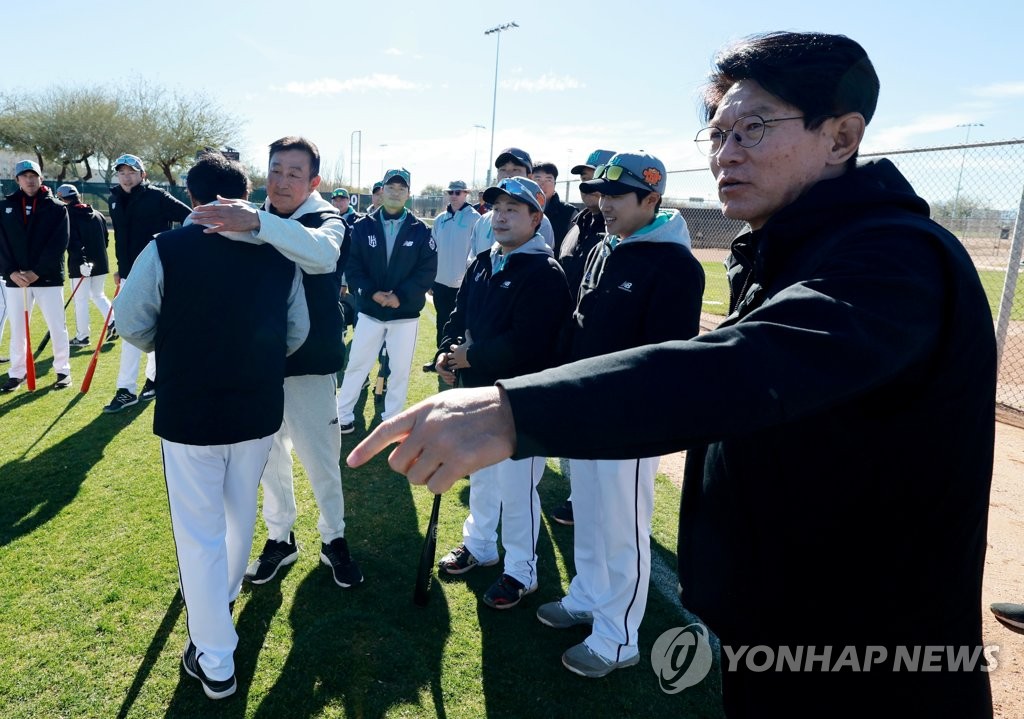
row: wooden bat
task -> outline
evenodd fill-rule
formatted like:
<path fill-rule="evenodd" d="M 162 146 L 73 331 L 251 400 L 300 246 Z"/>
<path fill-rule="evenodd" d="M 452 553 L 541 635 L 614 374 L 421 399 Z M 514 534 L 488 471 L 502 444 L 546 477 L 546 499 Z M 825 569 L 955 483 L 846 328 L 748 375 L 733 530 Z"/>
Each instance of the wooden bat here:
<path fill-rule="evenodd" d="M 430 516 L 417 570 L 413 601 L 415 605 L 423 607 L 427 605 L 429 601 L 431 584 L 433 576 L 438 529 L 438 520 L 441 497 L 440 493 L 433 496 L 434 497 Z"/>
<path fill-rule="evenodd" d="M 96 368 L 100 352 L 105 340 L 113 310 L 113 301 L 106 316 L 102 330 L 100 334 L 98 343 L 90 361 L 88 368 L 80 389 L 81 393 L 87 393 L 91 385 L 92 378 Z M 120 286 L 120 281 L 115 286 L 114 299 L 118 294 Z"/>

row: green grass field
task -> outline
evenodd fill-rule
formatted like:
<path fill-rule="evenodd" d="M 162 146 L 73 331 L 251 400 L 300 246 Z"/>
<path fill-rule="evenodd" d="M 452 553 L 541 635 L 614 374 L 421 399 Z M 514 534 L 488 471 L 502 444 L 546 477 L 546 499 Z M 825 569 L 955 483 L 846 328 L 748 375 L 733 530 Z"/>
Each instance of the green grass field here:
<path fill-rule="evenodd" d="M 676 696 L 663 693 L 648 660 L 652 643 L 664 630 L 685 624 L 676 602 L 653 589 L 641 634 L 641 664 L 597 681 L 571 676 L 559 663 L 562 651 L 585 638 L 584 630 L 557 631 L 544 627 L 533 617 L 537 605 L 561 597 L 572 575 L 572 530 L 545 520 L 540 539 L 540 590 L 510 612 L 493 611 L 477 600 L 497 575 L 498 567 L 478 569 L 463 580 L 435 582 L 430 606 L 418 609 L 411 602 L 414 574 L 431 501 L 426 489 L 411 487 L 379 458 L 367 467 L 343 472 L 350 546 L 366 575 L 366 583 L 352 592 L 338 589 L 318 561 L 315 504 L 300 466 L 296 471 L 301 557 L 278 582 L 244 591 L 234 611 L 241 642 L 236 653 L 239 694 L 219 703 L 206 700 L 197 682 L 182 675 L 179 658 L 186 636 L 158 442 L 151 432 L 153 405 L 140 405 L 113 416 L 100 413 L 113 394 L 121 341 L 104 347 L 91 391 L 84 396 L 77 391 L 92 352 L 73 353 L 74 390 L 54 391 L 50 350 L 39 359 L 39 389 L 0 396 L 0 711 L 4 719 L 147 717 L 340 717 L 721 716 L 718 674 Z M 673 568 L 679 493 L 665 478 L 658 478 L 653 555 Z M 443 497 L 438 554 L 459 542 L 468 502 L 466 484 Z M 417 369 L 432 353 L 433 310 L 430 304 L 422 317 L 410 402 L 437 391 L 436 378 Z M 555 507 L 569 491 L 552 462 L 540 489 L 545 507 Z M 46 329 L 36 312 L 31 331 L 37 345 Z M 365 433 L 357 423 L 357 434 L 345 437 L 345 452 Z M 366 425 L 373 423 L 373 398 L 364 405 Z M 266 539 L 261 520 L 257 525 L 257 547 Z M 97 339 L 101 322 L 94 311 L 92 337 Z M 638 408 L 645 392 L 637 387 Z"/>

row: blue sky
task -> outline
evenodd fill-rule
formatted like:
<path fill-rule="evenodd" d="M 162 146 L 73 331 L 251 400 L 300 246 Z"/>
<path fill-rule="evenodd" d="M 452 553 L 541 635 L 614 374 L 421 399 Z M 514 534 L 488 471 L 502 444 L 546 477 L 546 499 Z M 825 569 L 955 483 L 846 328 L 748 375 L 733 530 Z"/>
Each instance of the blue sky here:
<path fill-rule="evenodd" d="M 48 13 L 44 33 L 40 9 L 28 2 L 4 8 L 4 26 L 39 34 L 42 45 L 34 62 L 20 52 L 9 59 L 0 82 L 4 90 L 59 84 L 69 78 L 88 83 L 119 84 L 140 76 L 173 89 L 204 91 L 246 123 L 237 144 L 246 160 L 264 166 L 266 144 L 285 134 L 305 134 L 320 146 L 324 166 L 352 183 L 350 133 L 362 131 L 361 181 L 366 186 L 391 165 L 411 169 L 413 189 L 454 179 L 483 182 L 489 161 L 496 41 L 485 29 L 514 20 L 520 27 L 502 33 L 494 150 L 514 144 L 559 166 L 563 177 L 593 149 L 645 150 L 660 157 L 671 171 L 703 165 L 691 139 L 700 126 L 695 98 L 716 48 L 746 34 L 771 30 L 817 30 L 847 34 L 865 46 L 882 80 L 880 103 L 864 144 L 866 151 L 962 143 L 966 123 L 984 123 L 970 129 L 972 142 L 1024 137 L 1024 68 L 1017 34 L 1024 23 L 1022 4 L 1001 0 L 971 7 L 910 0 L 821 3 L 741 0 L 716 4 L 641 0 L 580 2 L 452 3 L 337 3 L 303 0 L 225 4 L 187 0 L 158 3 L 114 0 L 81 4 L 68 11 Z"/>

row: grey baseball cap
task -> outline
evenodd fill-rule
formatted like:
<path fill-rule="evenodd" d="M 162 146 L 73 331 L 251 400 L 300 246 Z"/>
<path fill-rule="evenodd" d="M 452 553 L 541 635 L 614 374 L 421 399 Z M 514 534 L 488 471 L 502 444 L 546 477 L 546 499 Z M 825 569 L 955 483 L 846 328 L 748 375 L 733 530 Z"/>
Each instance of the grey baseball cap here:
<path fill-rule="evenodd" d="M 57 196 L 61 198 L 68 198 L 79 195 L 79 191 L 74 185 L 68 184 L 61 184 L 56 190 Z"/>
<path fill-rule="evenodd" d="M 460 190 L 464 191 L 468 189 L 467 185 L 464 181 L 460 180 L 454 180 L 449 183 L 448 190 L 451 191 Z"/>
<path fill-rule="evenodd" d="M 621 195 L 636 189 L 646 190 L 664 194 L 667 182 L 665 166 L 659 159 L 642 151 L 632 153 L 617 153 L 605 164 L 597 168 L 594 179 L 580 184 L 580 191 L 588 193 L 598 192 L 609 195 Z"/>
<path fill-rule="evenodd" d="M 38 176 L 42 177 L 42 172 L 39 164 L 31 160 L 22 160 L 17 163 L 14 170 L 15 178 L 26 172 L 30 171 L 35 172 Z"/>
<path fill-rule="evenodd" d="M 543 211 L 545 200 L 545 196 L 539 185 L 530 179 L 519 177 L 501 179 L 497 185 L 486 189 L 482 195 L 485 202 L 492 204 L 503 195 L 509 196 L 527 204 L 539 211 Z"/>
<path fill-rule="evenodd" d="M 122 165 L 127 165 L 140 172 L 140 173 L 145 171 L 143 163 L 139 157 L 131 154 L 123 154 L 114 161 L 114 166 L 115 170 Z"/>
<path fill-rule="evenodd" d="M 580 175 L 586 169 L 595 169 L 601 165 L 606 163 L 615 155 L 614 151 L 599 149 L 591 152 L 585 163 L 574 166 L 571 170 L 571 174 L 575 174 Z"/>

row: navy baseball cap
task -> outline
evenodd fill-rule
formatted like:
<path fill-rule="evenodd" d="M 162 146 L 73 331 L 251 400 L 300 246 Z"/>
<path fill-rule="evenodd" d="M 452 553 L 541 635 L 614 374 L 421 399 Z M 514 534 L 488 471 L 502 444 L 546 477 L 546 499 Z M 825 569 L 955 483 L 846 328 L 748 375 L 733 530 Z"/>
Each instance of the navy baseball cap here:
<path fill-rule="evenodd" d="M 581 175 L 585 169 L 595 169 L 601 165 L 606 164 L 616 154 L 612 151 L 599 149 L 592 152 L 588 157 L 585 163 L 575 166 L 571 170 L 571 174 Z"/>
<path fill-rule="evenodd" d="M 528 173 L 532 174 L 533 170 L 533 165 L 531 157 L 526 151 L 514 147 L 510 147 L 501 151 L 495 161 L 495 167 L 499 168 L 504 164 L 511 161 L 516 164 L 525 166 Z"/>
<path fill-rule="evenodd" d="M 127 165 L 140 172 L 144 172 L 144 166 L 140 158 L 131 154 L 123 154 L 114 161 L 114 166 L 115 170 L 122 165 Z"/>
<path fill-rule="evenodd" d="M 508 196 L 525 203 L 539 211 L 543 211 L 545 200 L 545 196 L 538 184 L 529 179 L 521 177 L 514 177 L 501 179 L 497 185 L 486 189 L 482 195 L 485 202 L 492 204 L 503 195 Z"/>
<path fill-rule="evenodd" d="M 382 186 L 388 184 L 394 180 L 399 180 L 405 184 L 407 188 L 411 186 L 410 181 L 410 172 L 404 168 L 388 169 L 382 181 Z"/>
<path fill-rule="evenodd" d="M 24 160 L 17 163 L 14 170 L 15 178 L 26 172 L 32 171 L 41 177 L 42 173 L 41 169 L 38 163 L 30 160 Z"/>
<path fill-rule="evenodd" d="M 634 153 L 617 153 L 607 163 L 596 168 L 594 178 L 580 184 L 580 191 L 587 193 L 598 192 L 609 195 L 622 195 L 637 189 L 653 191 L 663 195 L 667 184 L 665 165 L 658 159 L 642 151 Z"/>

